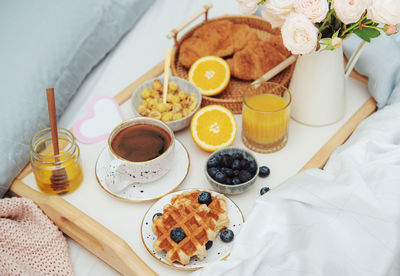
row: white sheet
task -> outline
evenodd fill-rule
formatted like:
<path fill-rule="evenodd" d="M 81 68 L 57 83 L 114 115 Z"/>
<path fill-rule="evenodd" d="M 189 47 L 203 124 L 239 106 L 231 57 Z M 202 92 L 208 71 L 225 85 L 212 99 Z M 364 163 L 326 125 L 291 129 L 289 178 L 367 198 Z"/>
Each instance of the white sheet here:
<path fill-rule="evenodd" d="M 324 170 L 312 169 L 293 177 L 259 199 L 236 240 L 229 260 L 219 262 L 193 274 L 196 275 L 270 275 L 333 275 L 400 275 L 400 221 L 400 103 L 386 107 L 363 122 L 347 143 L 334 153 Z"/>

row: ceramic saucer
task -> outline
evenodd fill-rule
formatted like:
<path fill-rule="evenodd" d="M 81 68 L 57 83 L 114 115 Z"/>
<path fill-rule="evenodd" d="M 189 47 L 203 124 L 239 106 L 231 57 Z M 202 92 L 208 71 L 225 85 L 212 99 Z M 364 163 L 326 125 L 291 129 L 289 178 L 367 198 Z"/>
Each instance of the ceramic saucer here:
<path fill-rule="evenodd" d="M 173 165 L 168 173 L 160 179 L 149 183 L 134 183 L 130 185 L 125 189 L 119 193 L 115 193 L 111 191 L 105 181 L 105 167 L 111 162 L 111 158 L 108 152 L 108 147 L 105 147 L 100 154 L 96 163 L 95 170 L 96 177 L 99 184 L 106 192 L 117 198 L 136 202 L 157 199 L 176 189 L 183 181 L 187 175 L 190 165 L 190 159 L 187 151 L 183 144 L 179 141 L 175 139 L 175 152 Z"/>
<path fill-rule="evenodd" d="M 181 269 L 199 269 L 217 260 L 224 259 L 228 257 L 234 241 L 229 243 L 222 242 L 218 234 L 215 239 L 211 248 L 207 251 L 207 255 L 203 260 L 199 260 L 196 256 L 191 258 L 189 264 L 183 265 L 177 262 L 169 263 L 166 259 L 166 252 L 156 252 L 153 247 L 153 243 L 156 241 L 157 237 L 152 230 L 153 221 L 152 220 L 154 214 L 159 212 L 162 213 L 164 205 L 170 204 L 171 198 L 176 195 L 193 189 L 186 189 L 188 190 L 179 191 L 168 194 L 160 199 L 153 205 L 149 209 L 144 216 L 141 227 L 141 234 L 143 243 L 150 254 L 159 261 L 170 266 Z M 244 219 L 240 209 L 232 200 L 225 196 L 216 192 L 212 191 L 212 195 L 221 195 L 225 197 L 228 209 L 228 216 L 230 220 L 230 224 L 228 228 L 232 230 L 235 236 L 238 234 L 243 223 Z"/>

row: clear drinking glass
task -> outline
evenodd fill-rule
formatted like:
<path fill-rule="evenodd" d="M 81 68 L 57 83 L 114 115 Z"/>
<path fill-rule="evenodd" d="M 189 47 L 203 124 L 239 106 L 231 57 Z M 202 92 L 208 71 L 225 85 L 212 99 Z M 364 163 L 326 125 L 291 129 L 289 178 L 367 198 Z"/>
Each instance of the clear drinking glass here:
<path fill-rule="evenodd" d="M 287 88 L 277 83 L 269 82 L 265 82 L 257 87 L 250 85 L 245 91 L 243 95 L 242 124 L 242 141 L 251 150 L 262 153 L 271 153 L 279 150 L 286 145 L 288 137 L 288 128 L 290 117 L 291 94 Z"/>

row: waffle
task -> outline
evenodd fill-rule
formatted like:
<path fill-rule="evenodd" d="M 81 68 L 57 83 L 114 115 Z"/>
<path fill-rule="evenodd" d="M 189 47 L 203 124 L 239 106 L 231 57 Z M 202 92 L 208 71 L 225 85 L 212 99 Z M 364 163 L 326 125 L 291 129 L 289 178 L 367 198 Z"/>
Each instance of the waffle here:
<path fill-rule="evenodd" d="M 227 215 L 227 205 L 224 197 L 219 195 L 212 197 L 212 202 L 208 205 L 198 203 L 197 197 L 202 192 L 198 190 L 193 190 L 174 196 L 171 200 L 171 204 L 164 205 L 163 215 L 159 217 L 155 217 L 152 228 L 155 235 L 157 235 L 157 239 L 153 245 L 154 249 L 158 252 L 166 250 L 166 260 L 172 263 L 176 261 L 182 264 L 188 264 L 191 257 L 196 255 L 201 260 L 207 255 L 205 245 L 210 240 L 214 240 L 221 229 L 229 227 L 229 219 Z M 170 231 L 176 227 L 182 228 L 186 236 L 183 240 L 177 243 L 170 238 Z"/>

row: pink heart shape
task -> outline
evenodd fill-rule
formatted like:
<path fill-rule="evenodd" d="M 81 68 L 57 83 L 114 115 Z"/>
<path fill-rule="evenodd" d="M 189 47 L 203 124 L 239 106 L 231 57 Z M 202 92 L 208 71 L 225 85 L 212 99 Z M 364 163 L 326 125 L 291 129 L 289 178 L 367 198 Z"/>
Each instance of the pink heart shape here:
<path fill-rule="evenodd" d="M 125 120 L 119 105 L 114 98 L 105 96 L 100 96 L 94 98 L 90 100 L 86 107 L 86 115 L 75 123 L 73 127 L 73 132 L 75 136 L 80 142 L 85 143 L 95 143 L 107 139 L 109 135 L 116 125 L 120 123 Z"/>

